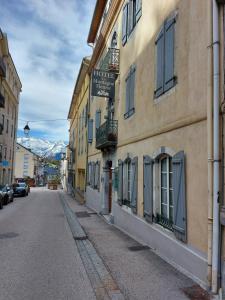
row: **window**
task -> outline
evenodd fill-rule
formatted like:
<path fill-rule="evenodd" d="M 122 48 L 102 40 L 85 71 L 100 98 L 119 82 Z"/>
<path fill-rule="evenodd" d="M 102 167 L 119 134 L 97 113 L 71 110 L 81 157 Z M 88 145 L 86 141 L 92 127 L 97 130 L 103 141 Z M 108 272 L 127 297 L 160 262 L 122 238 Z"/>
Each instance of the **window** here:
<path fill-rule="evenodd" d="M 3 113 L 2 116 L 2 125 L 4 131 L 4 125 L 5 117 Z"/>
<path fill-rule="evenodd" d="M 142 12 L 142 0 L 129 0 L 129 2 L 127 2 L 123 9 L 122 22 L 122 45 L 124 46 L 126 43 L 128 38 L 139 20 L 141 16 Z"/>
<path fill-rule="evenodd" d="M 5 149 L 4 154 L 4 158 L 6 161 L 7 153 L 7 147 L 5 147 L 4 151 Z"/>
<path fill-rule="evenodd" d="M 135 111 L 134 105 L 135 89 L 135 73 L 136 69 L 135 67 L 131 67 L 128 75 L 126 79 L 126 104 L 124 117 L 125 119 L 130 117 Z"/>
<path fill-rule="evenodd" d="M 7 133 L 8 133 L 9 125 L 9 120 L 7 119 L 6 132 Z"/>
<path fill-rule="evenodd" d="M 174 16 L 173 18 L 166 20 L 163 25 L 157 37 L 155 42 L 156 46 L 156 88 L 154 94 L 156 99 L 157 98 L 164 93 L 170 89 L 176 84 L 177 80 L 176 76 L 174 74 L 174 44 L 175 40 L 174 38 L 175 28 L 175 24 L 176 20 Z"/>
<path fill-rule="evenodd" d="M 172 177 L 172 158 L 168 156 L 166 156 L 160 160 L 160 208 L 161 218 L 168 222 L 173 223 L 173 198 Z"/>
<path fill-rule="evenodd" d="M 95 116 L 95 126 L 96 130 L 95 128 L 95 135 L 97 131 L 97 130 L 100 126 L 101 122 L 101 110 L 97 110 Z"/>
<path fill-rule="evenodd" d="M 11 139 L 13 136 L 13 125 L 11 125 Z"/>

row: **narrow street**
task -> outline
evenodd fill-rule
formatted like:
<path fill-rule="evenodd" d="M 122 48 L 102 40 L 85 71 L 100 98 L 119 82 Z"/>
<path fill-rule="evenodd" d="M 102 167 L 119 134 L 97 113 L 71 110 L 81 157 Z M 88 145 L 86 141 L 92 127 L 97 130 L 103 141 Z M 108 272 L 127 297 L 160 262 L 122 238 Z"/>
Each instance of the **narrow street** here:
<path fill-rule="evenodd" d="M 0 300 L 57 300 L 66 299 L 87 300 L 95 299 L 94 293 L 78 252 L 64 213 L 60 200 L 57 193 L 43 188 L 32 189 L 29 197 L 15 198 L 14 202 L 5 207 L 0 213 Z"/>
<path fill-rule="evenodd" d="M 178 300 L 196 299 L 201 300 L 209 299 L 205 292 L 192 281 L 169 265 L 153 253 L 149 247 L 143 246 L 104 221 L 92 211 L 85 206 L 79 205 L 69 196 L 61 191 L 50 191 L 45 188 L 34 188 L 28 197 L 16 198 L 14 202 L 4 208 L 0 213 L 0 300 L 12 300 L 50 300 L 73 299 L 77 300 L 108 299 L 121 300 L 125 299 L 140 300 L 165 300 L 169 299 Z M 70 219 L 73 212 L 78 216 Z M 83 239 L 82 234 L 88 235 Z M 85 231 L 80 226 L 80 222 Z M 193 298 L 198 294 L 198 298 Z"/>

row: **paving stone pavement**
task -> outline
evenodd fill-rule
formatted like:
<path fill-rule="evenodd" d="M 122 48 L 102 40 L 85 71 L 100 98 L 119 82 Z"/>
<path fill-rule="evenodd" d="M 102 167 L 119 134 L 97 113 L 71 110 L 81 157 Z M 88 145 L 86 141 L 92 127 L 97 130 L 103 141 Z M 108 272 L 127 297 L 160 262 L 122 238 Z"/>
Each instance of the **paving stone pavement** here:
<path fill-rule="evenodd" d="M 76 202 L 70 195 L 64 193 L 64 196 L 71 209 L 79 216 L 78 220 L 99 257 L 102 259 L 107 270 L 110 270 L 112 278 L 114 279 L 123 295 L 125 299 L 134 300 L 210 300 L 210 296 L 193 281 L 181 273 L 163 260 L 147 247 L 144 247 L 124 233 L 106 222 L 102 217 L 98 215 L 89 208 Z M 85 240 L 81 242 L 87 242 Z"/>

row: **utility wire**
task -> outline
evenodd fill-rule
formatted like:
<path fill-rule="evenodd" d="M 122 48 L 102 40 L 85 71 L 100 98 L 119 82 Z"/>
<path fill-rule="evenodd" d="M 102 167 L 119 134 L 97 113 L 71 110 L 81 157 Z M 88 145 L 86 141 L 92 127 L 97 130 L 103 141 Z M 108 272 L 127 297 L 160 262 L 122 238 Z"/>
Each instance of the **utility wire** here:
<path fill-rule="evenodd" d="M 29 123 L 43 122 L 47 122 L 62 121 L 68 121 L 68 119 L 55 119 L 43 120 L 45 119 L 41 120 L 26 120 L 18 118 L 20 119 L 18 120 Z"/>

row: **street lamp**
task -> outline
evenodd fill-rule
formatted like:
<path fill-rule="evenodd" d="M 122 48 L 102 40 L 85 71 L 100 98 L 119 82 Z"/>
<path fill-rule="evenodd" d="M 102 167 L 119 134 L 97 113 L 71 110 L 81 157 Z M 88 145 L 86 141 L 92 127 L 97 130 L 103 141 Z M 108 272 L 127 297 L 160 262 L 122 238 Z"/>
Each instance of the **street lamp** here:
<path fill-rule="evenodd" d="M 30 129 L 28 125 L 28 122 L 24 128 L 24 133 L 27 137 L 29 135 Z"/>

